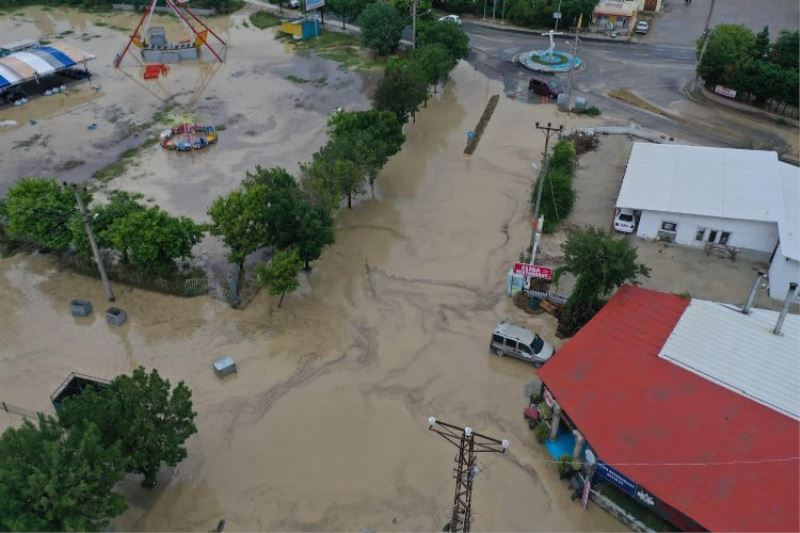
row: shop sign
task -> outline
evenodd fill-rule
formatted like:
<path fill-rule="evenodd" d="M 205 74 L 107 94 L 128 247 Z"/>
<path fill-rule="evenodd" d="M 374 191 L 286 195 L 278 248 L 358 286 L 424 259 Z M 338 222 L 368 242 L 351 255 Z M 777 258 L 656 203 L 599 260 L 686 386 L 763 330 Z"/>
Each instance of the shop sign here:
<path fill-rule="evenodd" d="M 542 278 L 540 279 L 551 280 L 552 278 L 553 272 L 551 268 L 539 265 L 515 262 L 513 268 L 514 273 L 523 275 L 525 277 Z"/>
<path fill-rule="evenodd" d="M 716 85 L 714 92 L 717 94 L 730 98 L 735 99 L 737 94 L 736 90 L 725 87 L 720 85 Z"/>
<path fill-rule="evenodd" d="M 612 484 L 627 494 L 632 497 L 636 496 L 638 487 L 637 484 L 613 468 L 601 461 L 598 461 L 597 466 L 596 475 Z"/>
<path fill-rule="evenodd" d="M 655 502 L 654 497 L 639 487 L 636 493 L 636 497 L 639 501 L 648 506 L 652 507 Z"/>

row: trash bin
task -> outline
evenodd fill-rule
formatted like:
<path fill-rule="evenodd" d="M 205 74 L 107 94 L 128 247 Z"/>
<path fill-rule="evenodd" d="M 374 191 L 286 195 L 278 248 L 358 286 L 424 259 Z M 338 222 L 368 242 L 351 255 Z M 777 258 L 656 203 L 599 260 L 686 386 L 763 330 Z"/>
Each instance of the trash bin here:
<path fill-rule="evenodd" d="M 92 304 L 89 300 L 81 299 L 75 299 L 70 302 L 70 311 L 73 316 L 80 317 L 85 317 L 91 314 L 93 310 Z"/>
<path fill-rule="evenodd" d="M 214 371 L 217 376 L 222 377 L 232 373 L 237 373 L 237 369 L 236 364 L 232 358 L 228 356 L 223 356 L 213 362 L 212 367 Z"/>
<path fill-rule="evenodd" d="M 115 307 L 111 307 L 106 310 L 105 314 L 106 318 L 106 322 L 110 325 L 114 325 L 119 326 L 123 325 L 127 319 L 127 315 L 125 311 L 119 308 Z"/>

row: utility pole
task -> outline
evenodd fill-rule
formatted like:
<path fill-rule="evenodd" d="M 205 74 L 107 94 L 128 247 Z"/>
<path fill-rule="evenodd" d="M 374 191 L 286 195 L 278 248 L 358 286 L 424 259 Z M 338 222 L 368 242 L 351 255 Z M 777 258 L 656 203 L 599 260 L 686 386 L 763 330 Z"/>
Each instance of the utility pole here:
<path fill-rule="evenodd" d="M 82 219 L 98 268 L 103 285 L 109 302 L 115 302 L 115 297 L 99 251 L 88 214 L 79 190 L 76 184 L 72 184 L 72 188 L 76 198 L 76 202 L 81 213 Z M 62 185 L 67 186 L 66 181 Z"/>
<path fill-rule="evenodd" d="M 561 10 L 562 0 L 559 0 L 559 3 L 558 8 L 556 13 L 554 13 L 555 24 L 554 28 L 554 32 L 556 32 L 558 28 L 559 21 L 561 17 Z"/>
<path fill-rule="evenodd" d="M 487 6 L 487 0 L 484 0 L 483 18 L 483 20 L 486 20 Z"/>
<path fill-rule="evenodd" d="M 455 471 L 456 487 L 451 521 L 444 527 L 443 531 L 465 533 L 470 532 L 472 487 L 475 476 L 479 471 L 476 461 L 476 453 L 505 453 L 511 443 L 507 440 L 499 440 L 475 432 L 469 427 L 461 427 L 440 421 L 431 416 L 428 420 L 430 430 L 437 433 L 458 448 L 458 454 L 455 460 L 457 464 Z"/>
<path fill-rule="evenodd" d="M 534 217 L 535 225 L 532 225 L 531 248 L 531 253 L 530 262 L 534 264 L 538 243 L 537 235 L 542 231 L 539 225 L 540 210 L 541 200 L 544 183 L 549 167 L 549 143 L 551 136 L 557 133 L 560 135 L 563 131 L 563 124 L 557 128 L 553 127 L 549 121 L 546 126 L 541 126 L 537 121 L 535 124 L 536 129 L 542 130 L 545 135 L 545 146 L 543 154 L 542 164 L 540 169 L 538 183 L 535 207 L 534 208 Z"/>
<path fill-rule="evenodd" d="M 503 2 L 501 14 L 501 23 L 504 24 L 505 24 L 505 9 L 507 0 L 503 0 Z"/>
<path fill-rule="evenodd" d="M 412 45 L 412 49 L 416 49 L 416 30 L 417 8 L 417 0 L 412 0 L 412 40 L 411 38 Z"/>
<path fill-rule="evenodd" d="M 581 12 L 575 34 L 575 39 L 573 47 L 570 69 L 568 75 L 568 86 L 567 111 L 571 111 L 572 107 L 572 89 L 575 66 L 579 45 L 579 33 L 582 22 L 582 14 Z"/>
<path fill-rule="evenodd" d="M 709 29 L 712 15 L 715 4 L 715 0 L 711 0 L 710 6 L 705 23 L 705 26 L 703 34 L 703 42 L 700 54 L 698 58 L 697 62 L 698 68 L 701 63 L 707 47 L 710 30 Z M 700 77 L 698 72 L 696 76 L 694 84 L 694 89 L 698 88 L 697 87 L 697 83 Z"/>
<path fill-rule="evenodd" d="M 496 15 L 495 17 L 496 10 L 496 6 L 497 0 L 493 0 L 492 20 L 493 23 L 497 22 L 496 21 Z"/>

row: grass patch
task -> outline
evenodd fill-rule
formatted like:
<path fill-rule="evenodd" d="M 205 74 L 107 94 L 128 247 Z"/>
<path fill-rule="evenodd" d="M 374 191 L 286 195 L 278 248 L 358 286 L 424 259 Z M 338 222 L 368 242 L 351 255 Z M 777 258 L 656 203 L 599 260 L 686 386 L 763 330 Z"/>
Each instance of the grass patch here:
<path fill-rule="evenodd" d="M 589 116 L 594 117 L 598 116 L 601 114 L 601 110 L 595 106 L 591 106 L 587 108 L 587 109 L 579 111 L 575 111 L 576 114 Z"/>
<path fill-rule="evenodd" d="M 17 149 L 21 148 L 23 149 L 27 149 L 39 142 L 42 138 L 42 134 L 36 134 L 25 140 L 18 141 L 14 143 L 13 148 Z"/>
<path fill-rule="evenodd" d="M 216 125 L 215 128 L 218 132 L 221 131 L 225 131 L 226 129 L 226 125 L 224 124 L 219 124 L 221 125 Z"/>
<path fill-rule="evenodd" d="M 62 37 L 73 34 L 75 32 L 72 30 L 66 30 L 56 35 L 59 37 Z"/>
<path fill-rule="evenodd" d="M 671 115 L 660 108 L 646 101 L 624 88 L 619 88 L 608 92 L 609 96 L 620 100 L 645 110 L 664 116 L 672 118 Z"/>
<path fill-rule="evenodd" d="M 260 29 L 265 29 L 271 27 L 277 26 L 281 24 L 281 19 L 270 13 L 262 10 L 251 14 L 249 18 L 250 22 L 256 27 Z"/>
<path fill-rule="evenodd" d="M 62 163 L 57 167 L 58 171 L 66 171 L 82 166 L 86 162 L 83 160 L 71 159 Z"/>
<path fill-rule="evenodd" d="M 121 153 L 118 160 L 109 164 L 95 172 L 92 177 L 98 182 L 106 183 L 124 174 L 128 167 L 133 161 L 142 151 L 151 147 L 159 142 L 158 136 L 150 136 L 140 145 L 136 147 L 132 147 L 127 149 Z"/>
<path fill-rule="evenodd" d="M 104 27 L 108 26 L 108 23 L 101 21 L 95 21 L 94 24 L 99 27 Z"/>
<path fill-rule="evenodd" d="M 46 39 L 40 39 L 39 41 L 41 45 L 47 45 L 51 44 L 51 41 Z"/>
<path fill-rule="evenodd" d="M 293 83 L 303 84 L 307 83 L 312 80 L 309 80 L 298 76 L 292 75 L 290 75 L 286 78 L 290 81 L 295 82 Z"/>
<path fill-rule="evenodd" d="M 343 67 L 348 69 L 367 70 L 382 68 L 385 64 L 388 58 L 377 56 L 372 52 L 362 47 L 358 37 L 348 34 L 326 31 L 317 38 L 295 42 L 295 49 L 302 52 L 314 52 L 321 58 L 337 62 Z"/>

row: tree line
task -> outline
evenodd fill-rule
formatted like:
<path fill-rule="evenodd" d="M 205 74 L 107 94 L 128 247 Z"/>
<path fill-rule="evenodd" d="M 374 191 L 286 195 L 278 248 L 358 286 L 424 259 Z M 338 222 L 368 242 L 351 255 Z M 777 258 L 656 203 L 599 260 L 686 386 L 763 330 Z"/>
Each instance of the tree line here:
<path fill-rule="evenodd" d="M 186 457 L 185 441 L 197 431 L 190 389 L 181 381 L 174 388 L 153 369 L 149 374 L 141 366 L 130 375 L 117 376 L 108 387 L 86 388 L 81 394 L 65 399 L 54 417 L 39 414 L 36 424 L 26 419 L 19 428 L 8 428 L 0 437 L 0 531 L 89 531 L 108 530 L 108 520 L 122 513 L 127 507 L 125 500 L 114 488 L 126 473 L 143 475 L 142 487 L 153 487 L 162 462 L 173 467 Z"/>
<path fill-rule="evenodd" d="M 494 15 L 498 20 L 504 12 L 506 18 L 515 25 L 533 28 L 551 28 L 554 23 L 553 14 L 558 11 L 560 4 L 561 20 L 560 27 L 566 29 L 576 26 L 581 14 L 583 15 L 584 26 L 588 26 L 593 11 L 599 0 L 434 0 L 433 6 L 452 13 L 467 13 L 481 16 L 485 13 L 487 17 Z"/>
<path fill-rule="evenodd" d="M 798 57 L 800 53 L 800 31 L 782 31 L 774 42 L 770 41 L 769 28 L 765 27 L 758 35 L 744 25 L 720 24 L 710 32 L 705 53 L 697 67 L 697 72 L 708 88 L 718 85 L 737 90 L 736 99 L 753 102 L 783 112 L 790 106 L 793 112 L 797 112 L 800 90 L 800 73 L 798 69 Z M 697 41 L 697 53 L 699 58 L 703 45 L 702 38 Z"/>

